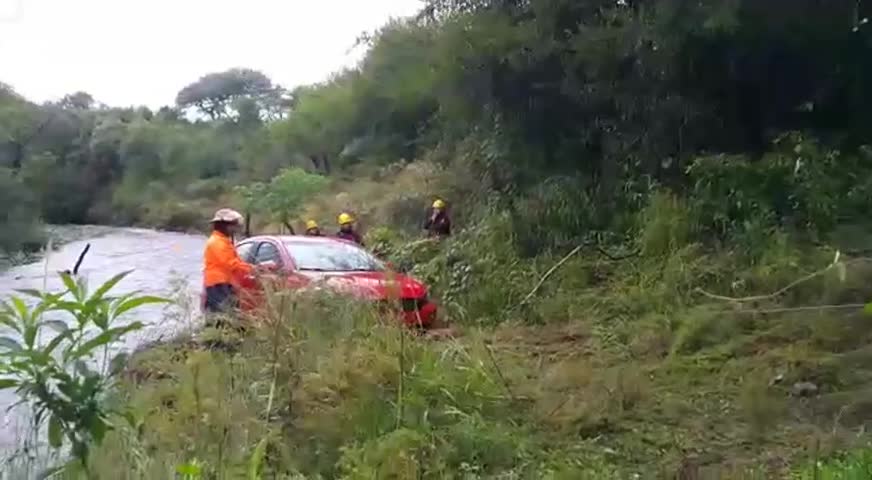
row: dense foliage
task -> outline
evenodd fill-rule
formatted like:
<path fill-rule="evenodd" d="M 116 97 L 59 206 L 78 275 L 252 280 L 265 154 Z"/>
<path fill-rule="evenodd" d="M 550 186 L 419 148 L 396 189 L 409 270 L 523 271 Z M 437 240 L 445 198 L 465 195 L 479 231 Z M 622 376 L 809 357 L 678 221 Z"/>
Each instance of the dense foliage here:
<path fill-rule="evenodd" d="M 281 169 L 294 166 L 329 174 L 356 165 L 382 165 L 432 154 L 443 164 L 466 163 L 485 191 L 507 198 L 506 208 L 516 209 L 518 195 L 553 175 L 569 175 L 574 190 L 598 205 L 586 220 L 604 228 L 615 212 L 641 207 L 648 193 L 657 186 L 712 195 L 716 203 L 727 188 L 731 197 L 770 195 L 777 188 L 782 196 L 771 209 L 772 221 L 793 220 L 827 227 L 840 215 L 860 214 L 868 189 L 852 186 L 852 199 L 815 197 L 798 177 L 821 179 L 818 174 L 833 175 L 830 193 L 862 179 L 869 156 L 856 148 L 869 140 L 872 99 L 864 87 L 872 77 L 872 33 L 861 1 L 822 6 L 820 2 L 682 1 L 544 0 L 429 0 L 416 18 L 394 21 L 366 39 L 371 49 L 360 65 L 321 83 L 287 92 L 259 72 L 240 68 L 207 75 L 179 91 L 177 105 L 153 112 L 145 108 L 110 109 L 81 91 L 52 104 L 34 105 L 5 86 L 0 93 L 0 163 L 32 193 L 22 207 L 48 222 L 136 223 L 175 228 L 187 227 L 237 185 L 267 181 Z M 781 142 L 772 155 L 763 155 L 785 130 L 820 139 L 818 157 L 794 159 L 795 138 Z M 750 208 L 748 202 L 709 213 L 713 232 L 738 219 Z M 803 200 L 792 201 L 793 187 L 804 189 Z"/>

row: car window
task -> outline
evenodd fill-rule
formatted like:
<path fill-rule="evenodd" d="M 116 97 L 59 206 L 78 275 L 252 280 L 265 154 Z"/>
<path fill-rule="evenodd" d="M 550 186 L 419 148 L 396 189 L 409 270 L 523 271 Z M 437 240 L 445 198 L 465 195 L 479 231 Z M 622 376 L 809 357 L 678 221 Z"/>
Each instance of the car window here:
<path fill-rule="evenodd" d="M 291 242 L 285 244 L 298 270 L 334 272 L 363 271 L 384 271 L 384 266 L 380 261 L 364 250 L 344 242 Z"/>
<path fill-rule="evenodd" d="M 242 260 L 248 263 L 252 263 L 253 257 L 254 247 L 256 244 L 250 242 L 248 243 L 241 244 L 236 247 L 237 253 Z"/>
<path fill-rule="evenodd" d="M 281 265 L 281 258 L 277 247 L 271 243 L 263 242 L 259 244 L 257 252 L 254 259 L 254 264 L 258 265 L 273 261 L 276 265 Z"/>

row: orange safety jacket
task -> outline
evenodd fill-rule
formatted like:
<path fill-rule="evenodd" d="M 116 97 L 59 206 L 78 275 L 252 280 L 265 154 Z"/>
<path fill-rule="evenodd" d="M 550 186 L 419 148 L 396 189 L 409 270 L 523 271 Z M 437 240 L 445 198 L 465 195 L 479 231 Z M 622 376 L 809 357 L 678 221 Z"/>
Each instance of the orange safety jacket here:
<path fill-rule="evenodd" d="M 214 231 L 207 241 L 204 256 L 204 287 L 209 287 L 220 284 L 230 284 L 239 287 L 243 276 L 253 273 L 253 267 L 242 260 L 239 256 L 230 237 L 218 231 Z"/>

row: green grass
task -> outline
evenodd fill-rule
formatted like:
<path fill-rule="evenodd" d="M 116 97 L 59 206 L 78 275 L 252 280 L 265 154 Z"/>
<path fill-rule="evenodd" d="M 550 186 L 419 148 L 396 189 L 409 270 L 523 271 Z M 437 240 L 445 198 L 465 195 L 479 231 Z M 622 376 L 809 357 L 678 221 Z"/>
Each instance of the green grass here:
<path fill-rule="evenodd" d="M 434 342 L 415 337 L 369 312 L 336 300 L 328 302 L 314 301 L 276 306 L 259 320 L 267 325 L 243 339 L 234 353 L 195 347 L 195 343 L 168 345 L 140 353 L 132 365 L 123 400 L 135 410 L 140 429 L 122 427 L 93 459 L 101 478 L 165 478 L 177 466 L 199 461 L 206 477 L 232 478 L 243 470 L 261 438 L 269 438 L 264 464 L 267 472 L 286 474 L 293 471 L 311 478 L 452 478 L 464 471 L 469 478 L 516 474 L 528 478 L 549 470 L 556 476 L 587 472 L 600 478 L 612 471 L 594 449 L 571 461 L 557 454 L 546 434 L 529 421 L 534 401 L 508 387 L 499 379 L 504 372 L 491 361 L 482 337 L 471 331 L 463 341 Z"/>
<path fill-rule="evenodd" d="M 794 475 L 794 480 L 858 480 L 872 478 L 872 450 L 866 449 L 855 450 L 825 461 L 813 461 L 810 465 L 798 470 Z"/>
<path fill-rule="evenodd" d="M 191 341 L 141 352 L 136 358 L 123 397 L 140 419 L 140 429 L 121 428 L 93 460 L 102 478 L 166 478 L 178 466 L 198 461 L 206 478 L 234 478 L 244 472 L 260 439 L 269 438 L 264 461 L 265 476 L 300 474 L 310 478 L 610 478 L 671 478 L 697 471 L 701 478 L 788 478 L 794 467 L 812 456 L 814 443 L 819 453 L 836 452 L 861 440 L 865 391 L 872 382 L 872 370 L 860 360 L 870 338 L 865 315 L 850 312 L 802 311 L 768 314 L 681 297 L 681 291 L 647 287 L 668 278 L 693 278 L 698 258 L 681 251 L 663 259 L 658 270 L 650 260 L 634 260 L 636 265 L 611 266 L 614 277 L 596 287 L 599 295 L 574 295 L 549 285 L 529 308 L 550 312 L 545 325 L 511 321 L 524 315 L 520 310 L 492 314 L 504 322 L 481 328 L 463 318 L 465 335 L 457 340 L 433 341 L 405 334 L 366 309 L 334 299 L 283 301 L 276 297 L 270 310 L 257 317 L 260 327 L 240 339 L 237 351 L 209 350 Z M 799 381 L 814 381 L 822 394 L 812 399 L 791 396 L 791 385 Z M 599 268 L 597 259 L 586 255 L 567 269 Z M 627 291 L 657 307 L 658 313 L 628 303 Z M 814 303 L 825 294 L 804 298 Z"/>

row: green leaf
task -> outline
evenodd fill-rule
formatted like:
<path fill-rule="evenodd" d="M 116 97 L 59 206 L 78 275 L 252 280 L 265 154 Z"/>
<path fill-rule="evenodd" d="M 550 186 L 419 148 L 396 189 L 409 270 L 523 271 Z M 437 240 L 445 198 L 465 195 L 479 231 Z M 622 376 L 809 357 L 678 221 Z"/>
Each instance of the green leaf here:
<path fill-rule="evenodd" d="M 91 378 L 94 374 L 85 361 L 79 360 L 74 363 L 74 369 L 77 374 L 84 378 Z"/>
<path fill-rule="evenodd" d="M 256 446 L 249 460 L 248 471 L 248 476 L 249 480 L 258 480 L 261 478 L 260 473 L 261 467 L 268 443 L 268 437 L 264 437 Z"/>
<path fill-rule="evenodd" d="M 21 332 L 20 326 L 15 322 L 13 318 L 9 316 L 4 314 L 0 314 L 0 325 L 3 325 L 11 329 L 20 334 Z"/>
<path fill-rule="evenodd" d="M 58 320 L 45 320 L 39 323 L 42 327 L 47 327 L 59 333 L 65 332 L 69 330 L 69 326 L 65 322 Z"/>
<path fill-rule="evenodd" d="M 121 415 L 126 421 L 131 428 L 137 429 L 139 422 L 133 410 L 128 409 Z"/>
<path fill-rule="evenodd" d="M 872 303 L 867 303 L 864 308 L 864 312 L 867 314 L 872 315 Z"/>
<path fill-rule="evenodd" d="M 74 314 L 78 312 L 83 310 L 83 305 L 75 301 L 58 301 L 52 305 L 52 311 L 65 311 Z"/>
<path fill-rule="evenodd" d="M 66 339 L 72 335 L 73 331 L 69 329 L 65 331 L 60 333 L 56 336 L 42 349 L 42 353 L 47 356 L 51 355 L 54 350 Z"/>
<path fill-rule="evenodd" d="M 56 295 L 46 295 L 37 305 L 32 312 L 32 316 L 35 320 L 41 318 L 44 313 L 54 308 L 55 303 L 59 300 L 60 297 Z"/>
<path fill-rule="evenodd" d="M 34 289 L 16 289 L 15 291 L 24 295 L 40 299 L 43 299 L 45 295 L 41 291 Z"/>
<path fill-rule="evenodd" d="M 48 429 L 48 435 L 49 443 L 52 448 L 60 448 L 63 442 L 63 430 L 61 422 L 58 417 L 53 415 L 50 419 Z"/>
<path fill-rule="evenodd" d="M 92 316 L 92 320 L 95 325 L 102 330 L 106 330 L 108 327 L 110 322 L 109 313 L 109 305 L 104 301 L 96 305 L 96 307 Z"/>
<path fill-rule="evenodd" d="M 123 327 L 108 329 L 90 340 L 84 343 L 74 350 L 68 358 L 78 359 L 91 354 L 97 348 L 109 344 L 130 332 L 141 329 L 144 325 L 140 322 L 134 322 Z"/>
<path fill-rule="evenodd" d="M 125 301 L 116 307 L 114 312 L 114 316 L 117 317 L 129 311 L 144 305 L 152 304 L 169 303 L 169 300 L 160 297 L 152 296 L 143 296 L 129 299 Z"/>
<path fill-rule="evenodd" d="M 18 381 L 14 379 L 0 379 L 0 390 L 8 389 L 11 388 L 15 387 L 19 385 Z"/>
<path fill-rule="evenodd" d="M 72 462 L 63 465 L 50 468 L 39 473 L 36 480 L 46 480 L 57 476 L 62 473 L 65 473 L 72 463 Z"/>
<path fill-rule="evenodd" d="M 29 323 L 25 325 L 22 337 L 23 337 L 24 343 L 29 349 L 33 349 L 39 329 L 39 326 L 36 324 Z"/>
<path fill-rule="evenodd" d="M 100 444 L 105 437 L 106 432 L 110 429 L 110 426 L 103 417 L 99 416 L 95 416 L 89 426 L 89 430 L 91 435 L 97 444 Z"/>
<path fill-rule="evenodd" d="M 14 339 L 9 337 L 4 336 L 0 338 L 0 349 L 5 349 L 12 352 L 21 352 L 23 349 L 19 342 Z"/>
<path fill-rule="evenodd" d="M 114 376 L 121 372 L 126 367 L 129 358 L 129 354 L 125 352 L 120 352 L 113 357 L 110 362 L 109 376 Z"/>
<path fill-rule="evenodd" d="M 81 287 L 70 274 L 63 273 L 59 276 L 61 276 L 62 281 L 67 289 L 68 293 L 72 294 L 75 299 L 82 302 L 82 296 Z"/>
<path fill-rule="evenodd" d="M 104 296 L 122 280 L 134 271 L 130 270 L 118 274 L 111 278 L 99 287 L 89 299 L 87 303 L 92 305 L 102 300 Z"/>
<path fill-rule="evenodd" d="M 18 297 L 13 296 L 10 299 L 15 309 L 19 316 L 23 320 L 28 321 L 30 318 L 29 312 L 26 304 Z"/>
<path fill-rule="evenodd" d="M 196 462 L 190 462 L 185 464 L 176 466 L 176 472 L 182 475 L 185 475 L 193 477 L 200 477 L 202 469 Z"/>

